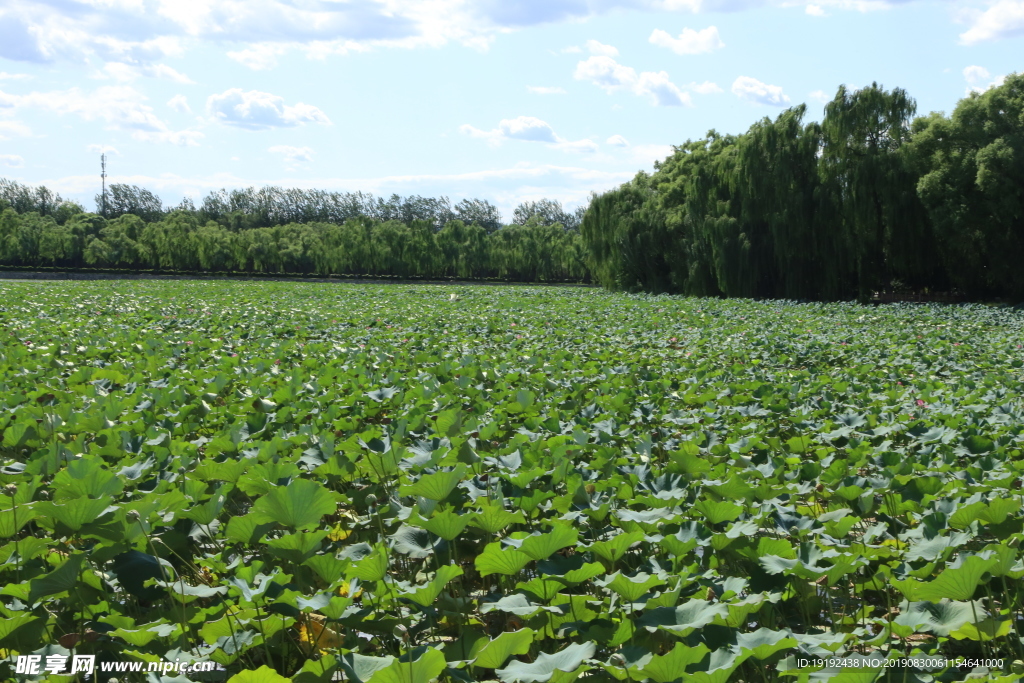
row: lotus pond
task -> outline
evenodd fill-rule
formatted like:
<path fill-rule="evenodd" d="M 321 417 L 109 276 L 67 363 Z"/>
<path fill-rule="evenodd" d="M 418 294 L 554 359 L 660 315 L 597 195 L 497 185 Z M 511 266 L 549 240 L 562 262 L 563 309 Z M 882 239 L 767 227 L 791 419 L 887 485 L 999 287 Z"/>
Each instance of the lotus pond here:
<path fill-rule="evenodd" d="M 0 678 L 13 680 L 16 655 L 94 654 L 99 661 L 213 660 L 222 671 L 138 680 L 327 681 L 343 678 L 358 683 L 644 681 L 873 681 L 1017 680 L 1023 658 L 1022 472 L 1024 468 L 1024 312 L 984 306 L 809 304 L 630 296 L 589 289 L 272 283 L 136 282 L 0 282 Z M 886 667 L 865 659 L 916 655 L 1000 659 L 999 666 Z M 859 668 L 822 669 L 816 658 L 865 658 Z"/>

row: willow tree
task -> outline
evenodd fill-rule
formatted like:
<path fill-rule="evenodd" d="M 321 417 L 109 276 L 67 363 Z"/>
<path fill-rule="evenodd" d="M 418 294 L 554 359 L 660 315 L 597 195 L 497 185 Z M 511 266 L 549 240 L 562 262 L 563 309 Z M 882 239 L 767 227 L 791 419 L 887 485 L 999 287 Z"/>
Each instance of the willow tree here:
<path fill-rule="evenodd" d="M 866 300 L 874 290 L 888 285 L 896 277 L 915 277 L 929 265 L 923 256 L 931 247 L 931 236 L 916 190 L 916 179 L 901 149 L 911 138 L 910 124 L 916 109 L 916 102 L 898 87 L 888 92 L 874 82 L 870 87 L 851 91 L 841 85 L 833 100 L 826 105 L 823 125 L 823 152 L 821 162 L 823 180 L 834 194 L 844 250 L 851 262 L 829 264 L 837 268 L 852 267 L 856 273 L 856 283 L 859 299 Z"/>
<path fill-rule="evenodd" d="M 826 271 L 837 269 L 835 232 L 819 222 L 818 199 L 819 192 L 818 159 L 821 143 L 821 129 L 817 123 L 803 124 L 806 105 L 786 109 L 773 121 L 767 118 L 754 124 L 739 141 L 734 186 L 739 197 L 740 220 L 763 251 L 764 258 L 759 261 L 762 273 L 757 292 L 761 296 L 796 298 L 828 298 L 836 291 L 826 285 Z"/>
<path fill-rule="evenodd" d="M 750 242 L 737 221 L 736 197 L 728 179 L 735 162 L 737 136 L 721 135 L 712 129 L 703 140 L 690 140 L 674 149 L 674 153 L 663 161 L 655 164 L 657 171 L 650 179 L 658 194 L 657 205 L 663 213 L 667 233 L 670 237 L 672 259 L 671 278 L 674 290 L 698 296 L 731 295 L 749 295 L 747 279 L 751 274 L 744 271 L 750 251 Z"/>
<path fill-rule="evenodd" d="M 588 263 L 595 279 L 604 286 L 612 289 L 660 292 L 679 291 L 672 278 L 672 271 L 680 267 L 673 257 L 676 252 L 676 241 L 671 234 L 650 177 L 641 172 L 631 181 L 614 190 L 593 198 L 582 220 L 580 231 L 587 246 L 589 256 Z"/>
<path fill-rule="evenodd" d="M 1020 299 L 1024 294 L 1024 182 L 1024 74 L 1013 74 L 1003 84 L 982 94 L 974 93 L 959 102 L 950 119 L 938 114 L 915 122 L 914 150 L 924 173 L 918 184 L 919 194 L 930 215 L 946 267 L 954 283 L 974 295 L 1010 295 Z"/>

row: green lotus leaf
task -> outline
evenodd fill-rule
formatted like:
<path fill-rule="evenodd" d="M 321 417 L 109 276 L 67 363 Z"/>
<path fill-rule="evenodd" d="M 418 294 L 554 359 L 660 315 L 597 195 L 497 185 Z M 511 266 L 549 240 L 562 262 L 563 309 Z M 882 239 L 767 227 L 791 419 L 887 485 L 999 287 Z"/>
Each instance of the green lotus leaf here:
<path fill-rule="evenodd" d="M 495 671 L 502 683 L 545 683 L 551 679 L 557 671 L 571 673 L 579 671 L 585 660 L 591 658 L 596 650 L 596 645 L 592 643 L 574 643 L 554 654 L 540 653 L 533 663 L 513 662 L 506 667 Z"/>
<path fill-rule="evenodd" d="M 345 673 L 348 678 L 359 683 L 367 683 L 376 672 L 386 668 L 395 662 L 395 658 L 391 656 L 380 657 L 368 656 L 355 653 L 348 653 L 341 656 L 338 661 L 339 666 Z"/>
<path fill-rule="evenodd" d="M 439 677 L 442 671 L 446 669 L 447 663 L 442 652 L 432 648 L 426 648 L 417 660 L 411 661 L 394 660 L 386 667 L 376 670 L 364 683 L 429 683 Z"/>
<path fill-rule="evenodd" d="M 938 602 L 945 598 L 950 600 L 961 601 L 971 600 L 984 575 L 999 564 L 997 559 L 972 555 L 964 560 L 958 567 L 944 569 L 936 579 L 926 582 L 917 581 L 913 579 L 901 580 L 893 580 L 892 584 L 910 601 L 923 601 Z"/>
<path fill-rule="evenodd" d="M 431 556 L 435 552 L 436 539 L 431 539 L 430 535 L 427 530 L 409 526 L 403 525 L 390 537 L 393 542 L 393 548 L 397 552 L 415 559 L 420 559 Z"/>
<path fill-rule="evenodd" d="M 624 575 L 620 572 L 616 572 L 602 580 L 596 580 L 595 583 L 611 590 L 618 594 L 627 602 L 634 602 L 640 597 L 655 588 L 665 585 L 666 581 L 659 577 L 644 573 L 639 573 L 631 577 Z"/>
<path fill-rule="evenodd" d="M 609 563 L 613 563 L 621 559 L 630 548 L 644 539 L 645 535 L 642 531 L 632 531 L 634 532 L 621 533 L 607 541 L 599 541 L 590 545 L 587 549 L 592 552 L 598 557 Z"/>
<path fill-rule="evenodd" d="M 694 509 L 705 517 L 709 523 L 716 524 L 737 519 L 744 511 L 744 507 L 728 500 L 718 501 L 702 500 L 693 506 Z"/>
<path fill-rule="evenodd" d="M 496 638 L 488 642 L 477 652 L 472 665 L 486 669 L 496 669 L 504 665 L 512 655 L 527 654 L 535 638 L 535 633 L 530 627 L 519 630 L 502 633 Z"/>
<path fill-rule="evenodd" d="M 388 563 L 388 559 L 383 548 L 377 548 L 371 553 L 365 556 L 349 568 L 349 574 L 353 577 L 370 582 L 382 580 L 386 574 Z"/>
<path fill-rule="evenodd" d="M 501 531 L 511 524 L 516 523 L 525 524 L 526 520 L 521 511 L 510 512 L 495 504 L 488 503 L 481 505 L 481 509 L 474 514 L 471 525 L 479 528 L 489 534 L 495 534 Z"/>
<path fill-rule="evenodd" d="M 403 596 L 424 607 L 432 605 L 444 588 L 451 580 L 464 574 L 462 568 L 452 565 L 446 565 L 439 568 L 434 577 L 426 586 L 414 589 L 410 592 L 403 593 Z"/>
<path fill-rule="evenodd" d="M 228 683 L 290 683 L 290 679 L 282 676 L 266 665 L 262 665 L 257 669 L 253 670 L 243 671 L 234 675 L 228 679 Z"/>
<path fill-rule="evenodd" d="M 639 670 L 642 675 L 651 679 L 657 683 L 668 683 L 685 677 L 686 667 L 701 662 L 711 651 L 702 642 L 694 647 L 690 647 L 682 643 L 677 643 L 666 655 L 656 655 Z"/>
<path fill-rule="evenodd" d="M 402 495 L 413 496 L 419 496 L 435 501 L 441 501 L 447 498 L 458 486 L 466 470 L 466 464 L 460 463 L 451 470 L 424 475 L 412 485 L 402 485 L 401 490 Z"/>
<path fill-rule="evenodd" d="M 295 529 L 307 529 L 319 524 L 322 517 L 335 511 L 336 505 L 333 496 L 318 482 L 304 479 L 292 480 L 287 486 L 279 486 L 259 498 L 253 507 L 254 520 L 259 523 L 276 523 Z"/>
<path fill-rule="evenodd" d="M 522 543 L 518 546 L 518 550 L 533 560 L 544 560 L 562 548 L 576 545 L 578 538 L 578 531 L 574 528 L 556 523 L 549 533 L 531 535 L 522 539 Z"/>
<path fill-rule="evenodd" d="M 444 510 L 436 513 L 423 524 L 424 528 L 446 541 L 452 541 L 460 535 L 471 520 L 469 515 L 460 515 L 450 510 Z"/>
<path fill-rule="evenodd" d="M 677 633 L 681 636 L 687 635 L 695 629 L 700 628 L 712 622 L 717 618 L 724 619 L 728 617 L 728 609 L 726 605 L 698 599 L 692 599 L 681 605 L 674 608 L 664 607 L 646 611 L 637 621 L 638 625 L 643 626 L 652 631 L 658 628 L 662 628 Z"/>
<path fill-rule="evenodd" d="M 765 626 L 752 632 L 741 632 L 736 635 L 736 649 L 742 652 L 749 651 L 753 657 L 762 660 L 767 659 L 778 652 L 798 645 L 798 641 L 787 631 L 773 631 Z"/>
<path fill-rule="evenodd" d="M 515 548 L 505 547 L 498 541 L 487 545 L 482 553 L 477 556 L 474 561 L 475 567 L 483 577 L 491 574 L 514 575 L 524 568 L 531 560 L 530 556 Z"/>
<path fill-rule="evenodd" d="M 979 601 L 973 605 L 969 602 L 955 601 L 943 599 L 935 602 L 904 602 L 900 607 L 900 612 L 893 621 L 897 624 L 909 627 L 915 632 L 919 631 L 930 632 L 940 636 L 949 636 L 952 632 L 973 621 L 975 615 L 982 615 L 987 614 Z"/>

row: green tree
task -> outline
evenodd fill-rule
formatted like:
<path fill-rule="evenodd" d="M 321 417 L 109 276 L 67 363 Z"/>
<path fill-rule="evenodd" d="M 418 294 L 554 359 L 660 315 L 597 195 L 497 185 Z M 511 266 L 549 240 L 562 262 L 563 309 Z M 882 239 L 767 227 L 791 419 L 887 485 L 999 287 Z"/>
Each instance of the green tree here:
<path fill-rule="evenodd" d="M 894 277 L 917 277 L 924 265 L 914 250 L 926 250 L 931 240 L 931 234 L 916 192 L 916 179 L 901 148 L 911 139 L 910 123 L 916 109 L 915 101 L 899 88 L 887 91 L 874 82 L 870 87 L 852 91 L 841 85 L 833 100 L 826 105 L 823 125 L 823 153 L 821 163 L 824 180 L 835 198 L 845 250 L 849 255 L 856 274 L 858 296 L 863 301 L 869 298 L 872 291 L 889 285 Z"/>
<path fill-rule="evenodd" d="M 1024 294 L 1024 218 L 1024 74 L 1012 74 L 999 86 L 981 94 L 973 93 L 959 102 L 950 118 L 937 114 L 914 121 L 913 157 L 920 173 L 917 190 L 932 222 L 944 265 L 953 283 L 973 295 L 1009 295 L 1020 299 Z"/>

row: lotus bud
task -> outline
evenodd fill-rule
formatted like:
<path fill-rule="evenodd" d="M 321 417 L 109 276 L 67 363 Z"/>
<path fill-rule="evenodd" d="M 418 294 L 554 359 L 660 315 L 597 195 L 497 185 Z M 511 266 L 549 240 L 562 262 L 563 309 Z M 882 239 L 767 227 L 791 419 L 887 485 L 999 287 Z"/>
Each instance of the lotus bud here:
<path fill-rule="evenodd" d="M 377 503 L 377 496 L 373 494 L 369 494 L 366 498 L 366 502 L 369 507 L 374 507 Z"/>
<path fill-rule="evenodd" d="M 409 635 L 407 627 L 401 624 L 399 624 L 393 628 L 393 636 L 403 641 L 408 641 Z"/>
<path fill-rule="evenodd" d="M 1013 661 L 1010 668 L 1012 673 L 1016 675 L 1024 675 L 1024 661 L 1018 659 Z"/>
<path fill-rule="evenodd" d="M 799 530 L 797 526 L 794 525 L 789 528 L 789 532 L 790 536 L 795 536 L 793 537 L 799 536 Z"/>
<path fill-rule="evenodd" d="M 126 519 L 130 522 L 135 522 L 139 521 L 140 517 L 140 513 L 136 510 L 130 510 L 126 512 Z"/>
<path fill-rule="evenodd" d="M 18 488 L 16 484 L 11 483 L 4 486 L 4 495 L 13 498 L 17 493 Z"/>

